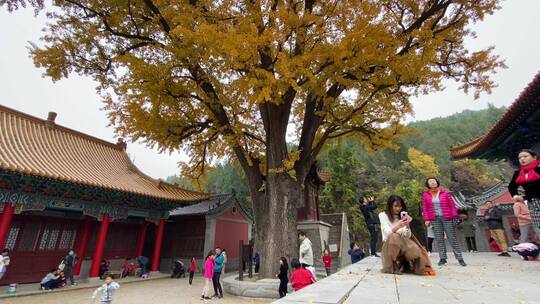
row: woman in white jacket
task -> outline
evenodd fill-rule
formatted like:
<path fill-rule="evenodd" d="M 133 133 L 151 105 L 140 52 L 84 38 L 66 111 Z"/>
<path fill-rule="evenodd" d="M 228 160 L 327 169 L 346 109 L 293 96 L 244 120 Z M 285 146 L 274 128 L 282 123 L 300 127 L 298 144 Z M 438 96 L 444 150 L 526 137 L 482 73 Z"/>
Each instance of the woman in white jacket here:
<path fill-rule="evenodd" d="M 381 227 L 383 244 L 382 249 L 382 264 L 383 262 L 382 272 L 387 273 L 401 274 L 403 270 L 409 272 L 422 275 L 427 274 L 431 275 L 434 274 L 427 252 L 414 236 L 411 231 L 410 226 L 412 219 L 406 212 L 407 208 L 403 199 L 396 195 L 392 195 L 388 198 L 386 210 L 379 214 L 379 218 Z"/>

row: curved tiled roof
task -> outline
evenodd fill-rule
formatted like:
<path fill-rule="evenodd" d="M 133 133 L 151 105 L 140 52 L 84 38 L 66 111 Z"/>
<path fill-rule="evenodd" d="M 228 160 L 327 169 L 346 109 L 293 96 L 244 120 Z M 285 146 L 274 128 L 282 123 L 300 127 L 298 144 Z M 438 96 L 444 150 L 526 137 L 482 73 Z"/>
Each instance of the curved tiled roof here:
<path fill-rule="evenodd" d="M 125 144 L 121 142 L 114 144 L 62 126 L 56 125 L 53 118 L 49 120 L 43 120 L 0 105 L 0 169 L 30 175 L 48 178 L 81 185 L 101 188 L 160 199 L 175 201 L 200 201 L 208 198 L 208 194 L 187 190 L 149 177 L 141 172 L 130 160 L 125 150 Z"/>
<path fill-rule="evenodd" d="M 212 195 L 209 199 L 193 205 L 178 208 L 169 212 L 170 216 L 181 216 L 202 215 L 213 214 L 218 213 L 226 209 L 234 206 L 238 206 L 248 218 L 249 220 L 253 220 L 251 214 L 238 202 L 233 194 L 222 194 L 218 195 Z"/>
<path fill-rule="evenodd" d="M 457 159 L 469 157 L 475 157 L 481 154 L 485 151 L 495 146 L 512 134 L 519 124 L 525 121 L 536 111 L 540 108 L 540 72 L 538 72 L 531 83 L 525 88 L 499 121 L 486 133 L 479 137 L 465 144 L 451 148 L 451 152 L 452 158 Z"/>

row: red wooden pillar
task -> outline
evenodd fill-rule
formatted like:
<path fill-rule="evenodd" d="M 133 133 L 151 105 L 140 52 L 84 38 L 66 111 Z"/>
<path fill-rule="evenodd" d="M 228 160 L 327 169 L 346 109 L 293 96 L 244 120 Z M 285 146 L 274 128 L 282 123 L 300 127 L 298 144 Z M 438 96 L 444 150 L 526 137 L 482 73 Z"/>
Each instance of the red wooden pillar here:
<path fill-rule="evenodd" d="M 11 227 L 11 223 L 13 218 L 14 212 L 14 208 L 13 204 L 8 203 L 4 203 L 3 213 L 1 214 L 0 219 L 0 250 L 4 249 L 5 242 L 8 236 Z"/>
<path fill-rule="evenodd" d="M 137 241 L 136 246 L 135 256 L 137 257 L 142 255 L 143 253 L 144 246 L 148 222 L 143 222 L 143 223 L 140 228 Z"/>
<path fill-rule="evenodd" d="M 84 224 L 81 238 L 80 242 L 79 247 L 76 252 L 79 257 L 79 261 L 78 262 L 75 266 L 74 272 L 75 276 L 80 274 L 81 267 L 84 260 L 87 247 L 90 233 L 91 225 L 91 219 L 87 217 L 84 222 Z"/>
<path fill-rule="evenodd" d="M 156 232 L 156 237 L 154 247 L 152 266 L 152 271 L 158 271 L 159 269 L 159 265 L 161 250 L 162 241 L 163 237 L 165 222 L 163 219 L 160 219 L 157 231 Z"/>
<path fill-rule="evenodd" d="M 103 219 L 100 226 L 99 232 L 96 243 L 96 247 L 92 258 L 92 262 L 89 277 L 97 277 L 99 274 L 99 268 L 103 255 L 108 228 L 110 220 L 109 216 L 107 214 L 103 214 Z"/>

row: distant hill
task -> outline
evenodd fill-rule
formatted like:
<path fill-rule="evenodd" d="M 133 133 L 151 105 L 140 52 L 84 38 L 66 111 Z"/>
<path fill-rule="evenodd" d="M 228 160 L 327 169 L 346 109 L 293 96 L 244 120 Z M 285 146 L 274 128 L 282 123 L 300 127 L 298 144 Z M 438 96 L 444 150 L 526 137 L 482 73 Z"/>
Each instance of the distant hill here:
<path fill-rule="evenodd" d="M 408 136 L 403 139 L 402 143 L 405 148 L 414 147 L 434 157 L 443 172 L 447 169 L 451 158 L 449 147 L 465 143 L 481 135 L 490 129 L 500 118 L 506 111 L 505 107 L 496 107 L 490 104 L 487 109 L 475 111 L 467 110 L 447 117 L 430 119 L 431 120 L 410 123 L 408 126 L 418 131 L 421 136 Z"/>

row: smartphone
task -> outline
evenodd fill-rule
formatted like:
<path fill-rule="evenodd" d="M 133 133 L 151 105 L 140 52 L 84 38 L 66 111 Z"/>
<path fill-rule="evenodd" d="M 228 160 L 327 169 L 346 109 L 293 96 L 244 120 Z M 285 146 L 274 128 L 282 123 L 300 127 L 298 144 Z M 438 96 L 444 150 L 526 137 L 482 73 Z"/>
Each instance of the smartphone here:
<path fill-rule="evenodd" d="M 406 218 L 408 215 L 407 211 L 401 211 L 400 216 L 400 217 L 402 220 Z"/>

